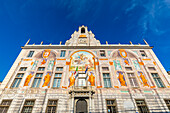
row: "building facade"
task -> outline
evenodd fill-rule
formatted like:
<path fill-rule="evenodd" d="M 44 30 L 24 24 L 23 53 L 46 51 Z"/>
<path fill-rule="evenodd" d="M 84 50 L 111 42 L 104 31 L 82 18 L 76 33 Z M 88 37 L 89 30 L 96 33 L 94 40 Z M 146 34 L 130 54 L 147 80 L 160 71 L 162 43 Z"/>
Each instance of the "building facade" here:
<path fill-rule="evenodd" d="M 84 26 L 80 26 L 78 31 L 76 31 L 72 34 L 70 39 L 63 45 L 61 43 L 58 45 L 43 45 L 43 42 L 39 45 L 33 44 L 29 44 L 29 41 L 23 46 L 21 51 L 5 78 L 0 86 L 0 112 L 3 113 L 69 113 L 124 113 L 126 112 L 131 113 L 150 113 L 148 112 L 167 113 L 170 111 L 170 77 L 156 56 L 151 47 L 145 40 L 145 45 L 137 44 L 139 45 L 129 44 L 107 44 L 101 44 L 99 40 L 96 40 L 95 35 Z"/>

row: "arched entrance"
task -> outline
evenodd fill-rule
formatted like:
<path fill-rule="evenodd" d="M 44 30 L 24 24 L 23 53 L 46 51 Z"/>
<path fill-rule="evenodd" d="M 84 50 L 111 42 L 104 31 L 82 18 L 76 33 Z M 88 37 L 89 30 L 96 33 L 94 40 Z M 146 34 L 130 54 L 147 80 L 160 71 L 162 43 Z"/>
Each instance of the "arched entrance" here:
<path fill-rule="evenodd" d="M 76 113 L 88 113 L 87 106 L 87 101 L 84 99 L 79 99 L 76 104 Z"/>

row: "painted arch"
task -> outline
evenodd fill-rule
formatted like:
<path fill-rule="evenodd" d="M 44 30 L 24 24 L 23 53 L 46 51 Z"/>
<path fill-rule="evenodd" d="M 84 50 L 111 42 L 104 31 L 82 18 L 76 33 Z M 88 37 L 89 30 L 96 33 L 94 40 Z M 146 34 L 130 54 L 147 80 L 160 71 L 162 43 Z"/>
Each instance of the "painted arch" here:
<path fill-rule="evenodd" d="M 75 71 L 78 66 L 78 71 L 85 71 L 88 66 L 88 70 L 91 71 L 95 69 L 95 65 L 94 60 L 95 57 L 93 53 L 86 50 L 78 50 L 80 51 L 75 51 L 75 52 L 71 54 L 70 59 L 71 57 L 70 62 L 70 66 L 69 70 L 71 71 Z"/>

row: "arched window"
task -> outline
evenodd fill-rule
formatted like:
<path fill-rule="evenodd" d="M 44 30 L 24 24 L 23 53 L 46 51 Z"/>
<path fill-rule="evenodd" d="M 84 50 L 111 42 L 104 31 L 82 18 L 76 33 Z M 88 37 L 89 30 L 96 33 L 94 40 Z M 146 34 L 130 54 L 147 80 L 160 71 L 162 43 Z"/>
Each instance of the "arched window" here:
<path fill-rule="evenodd" d="M 81 28 L 81 33 L 85 33 L 85 28 Z"/>

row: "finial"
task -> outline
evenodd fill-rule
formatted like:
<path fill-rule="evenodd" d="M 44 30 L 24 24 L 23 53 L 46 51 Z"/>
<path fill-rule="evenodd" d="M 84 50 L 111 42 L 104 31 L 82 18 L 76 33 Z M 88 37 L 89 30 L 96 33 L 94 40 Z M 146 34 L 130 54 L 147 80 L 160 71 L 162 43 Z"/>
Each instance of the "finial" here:
<path fill-rule="evenodd" d="M 32 44 L 35 45 L 35 44 L 36 43 Z"/>
<path fill-rule="evenodd" d="M 60 41 L 60 46 L 62 43 L 62 41 Z"/>
<path fill-rule="evenodd" d="M 146 45 L 150 45 L 149 44 L 143 39 Z"/>
<path fill-rule="evenodd" d="M 43 41 L 42 41 L 40 45 L 44 44 L 43 43 Z"/>
<path fill-rule="evenodd" d="M 138 45 L 141 45 L 139 42 Z"/>
<path fill-rule="evenodd" d="M 106 41 L 107 46 L 108 44 L 108 42 Z"/>
<path fill-rule="evenodd" d="M 131 46 L 132 44 L 132 42 L 130 41 Z"/>
<path fill-rule="evenodd" d="M 52 45 L 52 43 L 48 44 L 51 45 Z"/>
<path fill-rule="evenodd" d="M 120 42 L 119 45 L 121 45 Z"/>
<path fill-rule="evenodd" d="M 30 41 L 30 38 L 26 43 L 25 45 L 28 45 Z"/>

